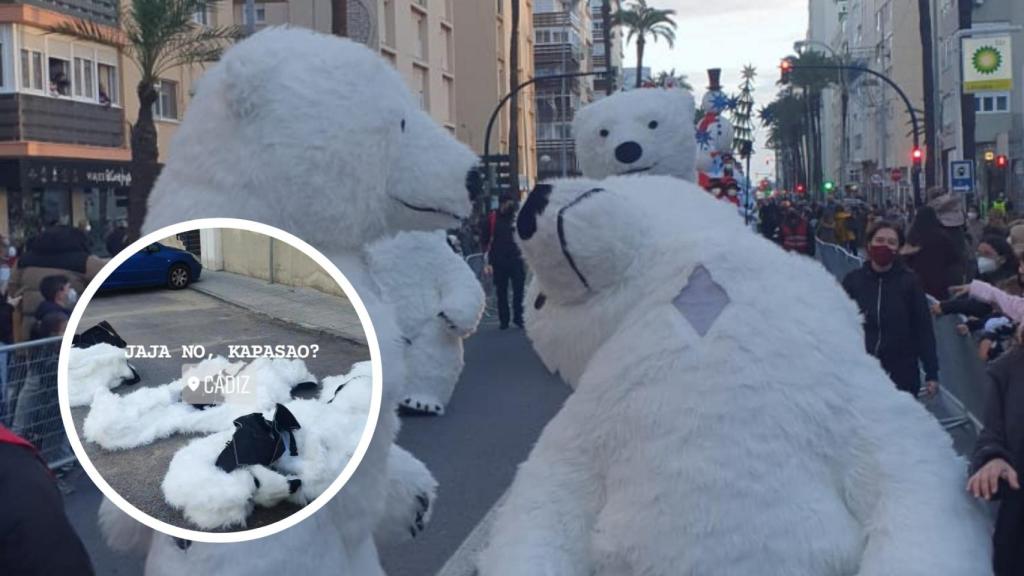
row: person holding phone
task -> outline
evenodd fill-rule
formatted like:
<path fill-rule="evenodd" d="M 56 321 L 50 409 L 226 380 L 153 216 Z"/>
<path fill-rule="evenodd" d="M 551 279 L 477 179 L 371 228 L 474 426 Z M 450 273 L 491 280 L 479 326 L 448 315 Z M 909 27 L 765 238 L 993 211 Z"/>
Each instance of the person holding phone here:
<path fill-rule="evenodd" d="M 967 485 L 968 491 L 978 498 L 1001 501 L 993 538 L 994 549 L 993 568 L 996 576 L 1024 575 L 1024 501 L 1018 471 L 1024 455 L 1024 344 L 1020 325 L 1015 336 L 1016 344 L 1011 350 L 989 365 L 989 389 L 984 416 L 983 429 L 976 442 L 971 464 L 972 474 Z"/>

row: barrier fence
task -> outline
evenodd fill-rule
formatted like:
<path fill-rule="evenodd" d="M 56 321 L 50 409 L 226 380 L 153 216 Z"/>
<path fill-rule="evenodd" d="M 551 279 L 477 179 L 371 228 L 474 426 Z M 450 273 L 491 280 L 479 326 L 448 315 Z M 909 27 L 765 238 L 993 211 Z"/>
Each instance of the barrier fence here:
<path fill-rule="evenodd" d="M 984 412 L 985 392 L 987 385 L 986 365 L 977 355 L 977 345 L 973 338 L 961 335 L 955 330 L 959 321 L 955 315 L 944 315 L 933 319 L 934 330 L 939 367 L 939 379 L 944 396 L 959 414 L 940 420 L 947 429 L 958 427 L 970 427 L 975 435 L 981 430 L 981 417 Z M 863 260 L 838 246 L 817 240 L 816 247 L 816 256 L 823 266 L 841 282 L 847 273 L 862 266 Z"/>
<path fill-rule="evenodd" d="M 0 347 L 0 422 L 17 434 L 35 445 L 44 459 L 51 468 L 57 468 L 73 462 L 75 457 L 67 439 L 60 412 L 57 394 L 57 370 L 61 337 L 53 337 Z"/>

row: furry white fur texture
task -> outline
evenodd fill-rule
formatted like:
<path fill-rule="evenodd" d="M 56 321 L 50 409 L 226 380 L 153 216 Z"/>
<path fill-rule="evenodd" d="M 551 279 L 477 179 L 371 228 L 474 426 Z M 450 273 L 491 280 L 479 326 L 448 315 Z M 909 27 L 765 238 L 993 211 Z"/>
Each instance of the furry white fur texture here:
<path fill-rule="evenodd" d="M 399 74 L 377 54 L 358 43 L 301 29 L 269 28 L 232 47 L 203 77 L 172 143 L 168 160 L 150 197 L 144 232 L 189 218 L 214 217 L 247 218 L 279 227 L 304 239 L 331 259 L 357 289 L 374 322 L 384 367 L 383 407 L 371 445 L 352 479 L 324 510 L 292 529 L 261 540 L 233 545 L 194 544 L 186 555 L 169 538 L 155 537 L 147 562 L 147 576 L 213 573 L 229 576 L 277 572 L 301 573 L 305 576 L 340 574 L 382 575 L 372 534 L 385 510 L 389 453 L 400 423 L 394 411 L 407 378 L 400 333 L 391 304 L 382 299 L 366 268 L 363 249 L 371 242 L 403 230 L 430 230 L 451 227 L 471 214 L 471 204 L 464 186 L 466 174 L 476 162 L 475 156 L 430 119 L 409 92 Z"/>
<path fill-rule="evenodd" d="M 573 131 L 580 167 L 585 177 L 599 179 L 614 175 L 640 171 L 650 175 L 670 175 L 692 182 L 696 180 L 695 167 L 697 148 L 694 125 L 695 106 L 692 94 L 682 89 L 649 88 L 619 92 L 601 99 L 580 109 L 573 120 Z M 628 143 L 638 144 L 641 154 L 630 162 L 623 162 L 616 154 L 616 149 Z"/>
<path fill-rule="evenodd" d="M 450 247 L 443 232 L 404 232 L 373 244 L 367 251 L 369 268 L 385 299 L 394 303 L 399 325 L 405 338 L 405 354 L 407 366 L 416 366 L 416 376 L 408 382 L 400 403 L 410 409 L 422 412 L 443 414 L 463 367 L 463 340 L 475 331 L 483 311 L 485 297 L 480 283 L 466 263 Z"/>
<path fill-rule="evenodd" d="M 876 359 L 865 353 L 859 312 L 832 277 L 815 262 L 786 252 L 745 228 L 731 206 L 714 199 L 694 185 L 665 177 L 556 181 L 533 235 L 521 244 L 546 298 L 587 319 L 587 342 L 580 342 L 579 324 L 552 326 L 536 345 L 550 366 L 580 373 L 574 393 L 544 431 L 527 461 L 521 466 L 480 560 L 480 576 L 745 575 L 974 576 L 990 574 L 990 535 L 984 516 L 964 491 L 965 463 L 956 457 L 949 437 L 917 401 L 895 389 Z M 703 267 L 728 300 L 703 336 L 687 318 L 690 312 L 680 298 Z"/>
<path fill-rule="evenodd" d="M 369 375 L 369 362 L 356 364 L 352 374 L 325 379 L 319 399 L 298 399 L 283 404 L 297 419 L 301 427 L 294 432 L 299 454 L 292 456 L 287 452 L 269 468 L 262 466 L 241 467 L 229 473 L 216 466 L 216 460 L 233 433 L 230 420 L 221 424 L 222 432 L 191 442 L 173 457 L 162 485 L 164 496 L 169 504 L 182 510 L 184 517 L 202 529 L 218 529 L 244 525 L 255 504 L 270 508 L 287 498 L 303 506 L 321 495 L 337 477 L 352 456 L 363 430 L 370 407 L 372 380 Z M 293 495 L 288 490 L 289 479 L 299 479 L 303 484 Z M 264 418 L 271 420 L 276 409 L 273 405 L 262 410 Z M 343 383 L 341 390 L 334 391 Z"/>
<path fill-rule="evenodd" d="M 133 376 L 124 350 L 106 343 L 101 343 L 85 348 L 72 347 L 69 353 L 68 384 L 69 403 L 71 407 L 87 406 L 91 403 L 95 391 L 99 389 L 109 390 L 118 386 L 125 380 Z"/>
<path fill-rule="evenodd" d="M 255 392 L 254 403 L 225 403 L 201 410 L 181 401 L 181 392 L 184 382 L 180 379 L 159 387 L 143 388 L 126 395 L 116 395 L 104 389 L 97 392 L 83 426 L 84 438 L 109 450 L 134 448 L 179 433 L 212 433 L 231 428 L 231 422 L 240 416 L 273 408 L 275 404 L 289 402 L 291 388 L 300 382 L 317 380 L 308 370 L 302 360 L 259 358 L 246 365 L 242 362 L 231 363 L 220 356 L 203 360 L 190 374 L 198 376 L 208 373 L 224 372 L 246 378 Z"/>

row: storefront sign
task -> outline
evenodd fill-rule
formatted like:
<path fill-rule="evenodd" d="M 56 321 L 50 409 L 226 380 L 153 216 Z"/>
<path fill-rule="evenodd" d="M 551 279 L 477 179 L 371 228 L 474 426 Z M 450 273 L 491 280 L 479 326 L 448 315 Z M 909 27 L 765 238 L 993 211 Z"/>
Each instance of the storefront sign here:
<path fill-rule="evenodd" d="M 996 91 L 1010 91 L 1013 87 L 1012 42 L 1009 35 L 966 38 L 962 39 L 963 77 L 963 92 L 968 93 Z"/>
<path fill-rule="evenodd" d="M 57 186 L 117 188 L 131 186 L 131 174 L 129 166 L 87 161 L 83 162 L 53 159 L 33 159 L 21 161 L 22 186 L 26 188 Z"/>

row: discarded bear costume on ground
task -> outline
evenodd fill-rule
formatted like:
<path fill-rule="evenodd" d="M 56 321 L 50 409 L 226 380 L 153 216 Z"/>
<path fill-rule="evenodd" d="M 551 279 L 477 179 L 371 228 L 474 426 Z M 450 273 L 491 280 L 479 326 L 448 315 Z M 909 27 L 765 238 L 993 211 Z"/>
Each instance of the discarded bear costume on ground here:
<path fill-rule="evenodd" d="M 858 309 L 818 263 L 787 252 L 747 229 L 730 205 L 715 200 L 693 184 L 663 177 L 616 177 L 602 181 L 566 180 L 540 185 L 527 200 L 517 220 L 525 257 L 536 275 L 542 313 L 550 302 L 560 305 L 565 325 L 546 324 L 541 340 L 529 335 L 548 368 L 567 374 L 575 389 L 520 467 L 479 562 L 479 576 L 603 576 L 804 575 L 827 576 L 977 576 L 991 573 L 989 531 L 983 511 L 965 494 L 966 470 L 938 422 L 916 400 L 895 390 L 877 360 L 865 353 Z"/>
<path fill-rule="evenodd" d="M 104 321 L 73 337 L 73 344 L 69 354 L 68 390 L 70 407 L 89 406 L 96 390 L 101 388 L 109 390 L 122 385 L 130 385 L 138 383 L 140 379 L 138 372 L 128 361 L 124 349 L 128 345 L 118 334 L 108 322 Z"/>

